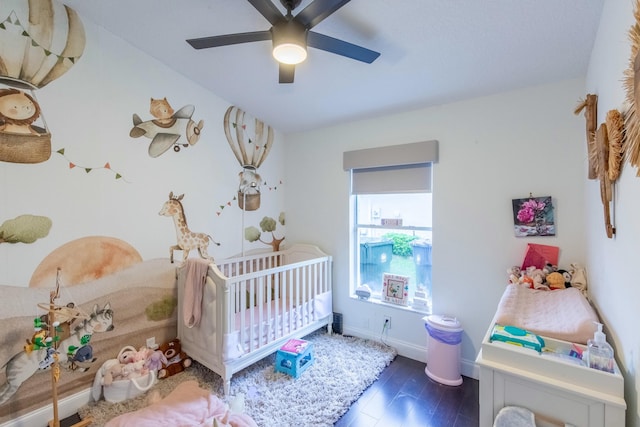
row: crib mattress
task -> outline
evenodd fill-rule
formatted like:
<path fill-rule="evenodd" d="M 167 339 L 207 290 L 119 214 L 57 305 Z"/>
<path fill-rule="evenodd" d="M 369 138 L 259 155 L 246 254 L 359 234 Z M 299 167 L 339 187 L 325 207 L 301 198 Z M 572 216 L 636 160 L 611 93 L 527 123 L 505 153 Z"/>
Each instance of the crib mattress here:
<path fill-rule="evenodd" d="M 302 326 L 303 323 L 309 322 L 313 314 L 310 310 L 311 305 L 306 302 L 301 305 L 293 308 L 294 310 L 282 311 L 276 316 L 273 310 L 270 318 L 263 318 L 260 322 L 257 307 L 252 310 L 245 310 L 245 322 L 241 322 L 242 314 L 238 313 L 235 316 L 235 331 L 230 334 L 225 335 L 224 343 L 224 347 L 222 351 L 223 356 L 223 360 L 230 360 L 251 352 L 252 348 L 257 348 L 280 337 L 285 336 Z M 251 311 L 254 311 L 254 324 L 250 322 Z M 266 314 L 266 304 L 263 308 Z M 272 309 L 275 307 L 272 302 Z"/>
<path fill-rule="evenodd" d="M 331 292 L 316 295 L 311 301 L 302 302 L 292 308 L 287 300 L 283 309 L 281 301 L 273 301 L 263 304 L 262 307 L 256 306 L 241 313 L 236 313 L 234 319 L 234 332 L 225 335 L 222 350 L 223 360 L 228 361 L 242 356 L 267 343 L 294 332 L 303 326 L 326 317 L 332 313 L 331 298 Z M 262 310 L 262 317 L 259 315 Z"/>
<path fill-rule="evenodd" d="M 506 287 L 496 311 L 495 322 L 501 325 L 510 325 L 519 327 L 535 334 L 566 341 L 584 344 L 592 337 L 596 329 L 595 322 L 599 322 L 599 318 L 590 303 L 580 291 L 574 288 L 549 291 L 532 289 L 517 285 L 510 285 Z"/>

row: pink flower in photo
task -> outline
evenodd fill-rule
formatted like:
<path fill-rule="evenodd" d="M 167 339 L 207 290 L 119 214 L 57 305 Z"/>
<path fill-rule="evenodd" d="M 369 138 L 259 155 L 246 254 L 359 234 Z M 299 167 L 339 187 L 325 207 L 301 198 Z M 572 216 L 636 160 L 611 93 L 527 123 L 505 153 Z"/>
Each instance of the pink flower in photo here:
<path fill-rule="evenodd" d="M 534 211 L 532 209 L 523 207 L 518 211 L 517 216 L 518 221 L 525 223 L 530 222 L 534 219 L 535 215 Z"/>
<path fill-rule="evenodd" d="M 518 221 L 525 223 L 533 221 L 537 217 L 535 216 L 541 215 L 546 205 L 545 203 L 541 201 L 539 202 L 533 199 L 531 199 L 522 203 L 520 209 L 517 214 Z"/>

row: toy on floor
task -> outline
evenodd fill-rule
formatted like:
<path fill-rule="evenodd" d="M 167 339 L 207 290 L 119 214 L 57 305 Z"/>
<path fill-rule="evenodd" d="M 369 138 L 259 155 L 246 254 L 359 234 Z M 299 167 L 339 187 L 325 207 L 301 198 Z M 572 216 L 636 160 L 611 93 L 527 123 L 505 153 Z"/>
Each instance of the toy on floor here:
<path fill-rule="evenodd" d="M 161 379 L 167 378 L 178 373 L 191 366 L 192 360 L 186 353 L 182 351 L 180 340 L 176 338 L 175 339 L 160 345 L 158 350 L 162 352 L 167 360 L 167 363 L 163 363 L 161 368 L 158 372 L 158 378 Z"/>
<path fill-rule="evenodd" d="M 110 386 L 114 381 L 119 380 L 135 378 L 145 375 L 150 371 L 145 367 L 147 350 L 143 348 L 137 350 L 131 346 L 125 346 L 119 353 L 117 358 L 107 360 L 96 375 L 100 378 L 99 385 Z"/>
<path fill-rule="evenodd" d="M 162 369 L 163 365 L 168 364 L 168 360 L 162 351 L 158 350 L 150 350 L 145 363 L 145 367 L 150 370 L 158 371 Z"/>

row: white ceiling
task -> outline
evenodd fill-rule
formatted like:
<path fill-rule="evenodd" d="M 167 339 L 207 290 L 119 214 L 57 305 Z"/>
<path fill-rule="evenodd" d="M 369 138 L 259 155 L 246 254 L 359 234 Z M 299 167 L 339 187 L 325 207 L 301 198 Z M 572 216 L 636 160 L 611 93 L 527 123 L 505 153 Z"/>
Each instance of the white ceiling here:
<path fill-rule="evenodd" d="M 347 41 L 382 53 L 375 62 L 369 65 L 310 47 L 307 61 L 297 66 L 294 84 L 278 84 L 278 65 L 271 55 L 271 41 L 265 41 L 199 50 L 194 49 L 184 41 L 191 38 L 270 29 L 268 21 L 246 0 L 62 0 L 84 19 L 92 21 L 240 108 L 285 133 L 309 130 L 348 121 L 442 104 L 565 79 L 584 77 L 605 0 L 352 0 L 312 29 L 317 32 Z M 294 15 L 313 0 L 303 0 Z M 272 0 L 283 10 L 280 0 Z"/>

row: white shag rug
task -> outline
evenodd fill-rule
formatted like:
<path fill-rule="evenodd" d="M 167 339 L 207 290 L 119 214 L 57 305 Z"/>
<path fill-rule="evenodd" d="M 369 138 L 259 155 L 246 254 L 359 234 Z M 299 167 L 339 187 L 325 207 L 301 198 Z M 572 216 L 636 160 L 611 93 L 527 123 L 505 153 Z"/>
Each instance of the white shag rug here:
<path fill-rule="evenodd" d="M 270 356 L 235 374 L 231 381 L 231 398 L 241 393 L 245 395 L 245 412 L 253 418 L 260 427 L 332 426 L 341 417 L 368 386 L 372 384 L 395 357 L 397 353 L 393 348 L 374 341 L 317 332 L 306 337 L 314 346 L 314 363 L 296 379 L 281 372 L 274 372 L 275 354 Z M 83 418 L 90 416 L 94 419 L 93 426 L 102 426 L 110 419 L 122 413 L 131 411 L 147 406 L 149 397 L 153 394 L 164 397 L 180 382 L 195 378 L 203 388 L 222 398 L 223 394 L 223 383 L 219 376 L 196 362 L 184 372 L 159 381 L 150 391 L 136 398 L 120 403 L 94 402 L 79 409 L 79 415 Z"/>

